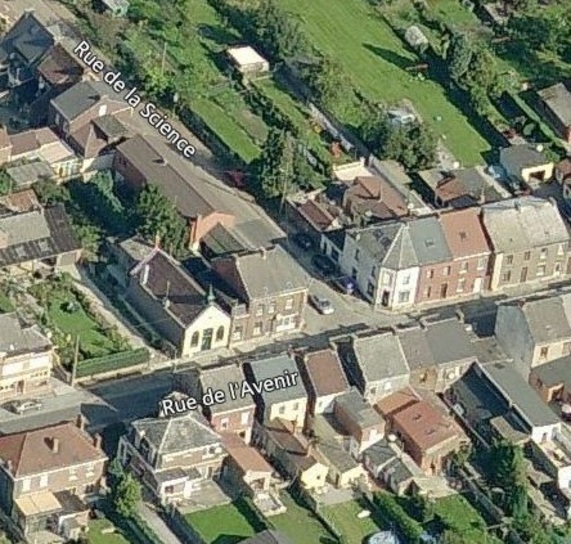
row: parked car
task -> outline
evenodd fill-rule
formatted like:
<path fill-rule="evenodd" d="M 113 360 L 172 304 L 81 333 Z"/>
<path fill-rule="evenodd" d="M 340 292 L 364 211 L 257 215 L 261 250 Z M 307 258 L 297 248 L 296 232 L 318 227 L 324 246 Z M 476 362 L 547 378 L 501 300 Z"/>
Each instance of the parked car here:
<path fill-rule="evenodd" d="M 325 277 L 330 276 L 334 273 L 336 269 L 336 265 L 330 258 L 326 256 L 321 254 L 316 254 L 312 259 L 312 263 L 316 270 L 320 273 Z"/>
<path fill-rule="evenodd" d="M 348 295 L 352 295 L 355 291 L 356 287 L 355 282 L 351 277 L 347 276 L 341 276 L 343 277 L 336 278 L 333 282 L 334 286 L 343 293 Z"/>
<path fill-rule="evenodd" d="M 334 313 L 334 308 L 331 303 L 329 299 L 316 295 L 310 295 L 309 300 L 310 304 L 322 315 L 329 315 Z"/>
<path fill-rule="evenodd" d="M 313 242 L 309 235 L 303 232 L 299 232 L 292 236 L 293 241 L 297 246 L 306 251 L 310 250 L 313 246 Z"/>
<path fill-rule="evenodd" d="M 25 413 L 42 410 L 43 404 L 40 400 L 34 399 L 28 399 L 26 400 L 17 400 L 9 402 L 3 405 L 4 408 L 12 412 L 20 415 Z"/>

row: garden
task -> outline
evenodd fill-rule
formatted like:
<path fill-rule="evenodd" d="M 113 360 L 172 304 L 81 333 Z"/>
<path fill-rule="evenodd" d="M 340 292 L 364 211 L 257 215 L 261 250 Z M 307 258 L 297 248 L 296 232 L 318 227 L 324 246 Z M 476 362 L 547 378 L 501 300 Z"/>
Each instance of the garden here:
<path fill-rule="evenodd" d="M 381 519 L 373 513 L 369 517 L 359 518 L 358 514 L 364 510 L 370 510 L 370 506 L 356 501 L 351 501 L 322 508 L 320 512 L 322 516 L 326 519 L 337 532 L 346 538 L 348 544 L 361 544 L 365 538 L 383 529 L 385 525 Z"/>

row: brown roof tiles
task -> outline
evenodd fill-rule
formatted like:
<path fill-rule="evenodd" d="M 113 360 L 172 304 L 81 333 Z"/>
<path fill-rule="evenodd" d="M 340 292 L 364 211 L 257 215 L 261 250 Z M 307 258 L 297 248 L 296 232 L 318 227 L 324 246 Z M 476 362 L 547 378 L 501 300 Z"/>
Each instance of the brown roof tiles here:
<path fill-rule="evenodd" d="M 302 364 L 305 369 L 309 381 L 315 392 L 316 396 L 325 396 L 343 392 L 349 390 L 349 384 L 342 368 L 341 363 L 337 354 L 334 350 L 326 349 L 308 354 L 304 358 Z"/>
<path fill-rule="evenodd" d="M 467 209 L 456 210 L 440 214 L 440 220 L 448 246 L 452 254 L 453 258 L 463 258 L 471 256 L 490 253 L 490 251 L 479 215 L 479 208 L 465 208 Z"/>

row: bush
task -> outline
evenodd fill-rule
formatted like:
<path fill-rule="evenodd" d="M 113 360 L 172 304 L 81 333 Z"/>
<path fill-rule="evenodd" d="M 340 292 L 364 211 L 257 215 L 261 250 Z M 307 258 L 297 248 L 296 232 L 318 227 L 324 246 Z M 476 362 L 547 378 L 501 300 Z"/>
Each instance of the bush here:
<path fill-rule="evenodd" d="M 407 543 L 412 544 L 419 544 L 423 531 L 421 525 L 408 516 L 404 509 L 396 502 L 395 498 L 387 493 L 377 493 L 374 498 L 374 504 L 379 508 L 381 515 L 385 517 L 390 522 L 395 524 Z"/>
<path fill-rule="evenodd" d="M 111 371 L 149 362 L 150 354 L 146 348 L 140 348 L 132 350 L 95 358 L 87 359 L 83 361 L 78 365 L 77 374 L 78 378 Z"/>

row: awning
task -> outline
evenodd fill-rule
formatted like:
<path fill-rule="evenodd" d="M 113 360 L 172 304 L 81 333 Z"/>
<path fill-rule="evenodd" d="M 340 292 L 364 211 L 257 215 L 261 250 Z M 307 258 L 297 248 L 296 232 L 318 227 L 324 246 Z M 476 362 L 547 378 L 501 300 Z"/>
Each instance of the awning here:
<path fill-rule="evenodd" d="M 17 506 L 24 516 L 28 517 L 42 514 L 46 514 L 58 511 L 62 509 L 61 505 L 54 495 L 50 492 L 46 491 L 22 497 L 15 500 Z"/>

